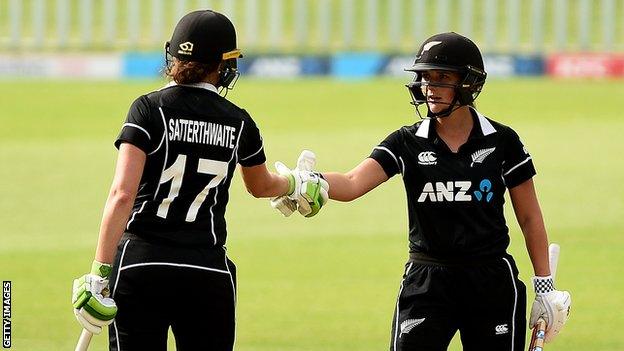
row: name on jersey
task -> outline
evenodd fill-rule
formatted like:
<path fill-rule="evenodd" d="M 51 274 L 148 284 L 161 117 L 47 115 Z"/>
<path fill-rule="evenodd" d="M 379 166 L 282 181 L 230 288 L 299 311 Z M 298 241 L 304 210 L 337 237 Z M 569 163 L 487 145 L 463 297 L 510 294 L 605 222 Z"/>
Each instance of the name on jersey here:
<path fill-rule="evenodd" d="M 184 119 L 170 119 L 169 126 L 168 137 L 169 141 L 177 141 L 210 145 L 225 147 L 232 149 L 235 147 L 236 131 L 235 127 L 203 121 L 199 121 Z"/>

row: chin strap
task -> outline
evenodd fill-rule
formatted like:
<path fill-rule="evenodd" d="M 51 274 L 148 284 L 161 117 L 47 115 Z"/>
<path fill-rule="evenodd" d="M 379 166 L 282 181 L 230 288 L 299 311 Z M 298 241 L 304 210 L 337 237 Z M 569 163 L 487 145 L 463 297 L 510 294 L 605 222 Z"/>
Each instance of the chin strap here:
<path fill-rule="evenodd" d="M 432 113 L 426 101 L 423 103 L 427 105 L 427 114 L 424 118 L 417 107 L 416 110 L 418 114 L 421 119 L 432 119 L 448 117 L 451 114 L 456 110 L 460 108 L 465 105 L 456 104 L 458 103 L 458 97 L 456 96 L 446 109 L 443 110 L 437 113 Z"/>

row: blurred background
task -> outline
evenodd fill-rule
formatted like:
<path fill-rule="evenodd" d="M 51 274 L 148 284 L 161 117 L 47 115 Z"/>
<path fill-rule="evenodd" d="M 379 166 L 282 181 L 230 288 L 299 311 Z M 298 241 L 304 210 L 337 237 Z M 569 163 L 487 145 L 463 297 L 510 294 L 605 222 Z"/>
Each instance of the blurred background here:
<path fill-rule="evenodd" d="M 11 350 L 70 350 L 81 332 L 70 307 L 71 280 L 87 272 L 94 254 L 101 213 L 112 178 L 116 155 L 113 145 L 132 100 L 165 84 L 162 74 L 164 41 L 168 40 L 179 17 L 193 9 L 210 8 L 227 14 L 235 24 L 244 58 L 238 61 L 242 76 L 227 98 L 250 112 L 262 131 L 269 167 L 278 159 L 292 166 L 303 147 L 316 151 L 319 171 L 348 171 L 369 155 L 371 150 L 392 131 L 418 121 L 404 85 L 413 77 L 405 71 L 422 41 L 435 33 L 454 30 L 473 39 L 484 53 L 488 80 L 476 103 L 482 114 L 515 128 L 530 152 L 538 172 L 535 180 L 550 239 L 562 245 L 557 286 L 573 292 L 572 318 L 557 340 L 547 350 L 624 351 L 623 278 L 619 270 L 624 264 L 624 171 L 622 134 L 624 130 L 624 0 L 186 0 L 0 0 L 0 279 L 12 282 L 11 317 Z M 231 186 L 228 210 L 228 253 L 238 267 L 237 351 L 309 351 L 380 350 L 388 348 L 392 315 L 407 253 L 407 212 L 402 180 L 396 176 L 362 198 L 349 203 L 330 202 L 317 217 L 306 219 L 296 216 L 285 219 L 264 201 L 249 197 L 237 174 Z M 507 204 L 506 215 L 512 241 L 508 251 L 517 259 L 521 279 L 528 283 L 533 272 L 512 208 Z M 107 350 L 106 335 L 93 338 L 92 350 Z M 449 350 L 461 350 L 457 335 Z M 177 289 L 164 281 L 162 289 Z"/>
<path fill-rule="evenodd" d="M 240 46 L 249 56 L 241 62 L 243 73 L 256 76 L 292 77 L 306 75 L 322 75 L 345 76 L 400 75 L 419 44 L 433 33 L 452 30 L 474 39 L 487 55 L 489 77 L 527 75 L 614 77 L 624 75 L 622 52 L 624 48 L 624 6 L 621 0 L 444 0 L 435 1 L 413 0 L 197 0 L 1 0 L 0 5 L 0 76 L 73 77 L 121 78 L 154 76 L 161 66 L 163 41 L 169 37 L 177 20 L 188 11 L 201 8 L 211 8 L 226 14 L 237 26 Z"/>

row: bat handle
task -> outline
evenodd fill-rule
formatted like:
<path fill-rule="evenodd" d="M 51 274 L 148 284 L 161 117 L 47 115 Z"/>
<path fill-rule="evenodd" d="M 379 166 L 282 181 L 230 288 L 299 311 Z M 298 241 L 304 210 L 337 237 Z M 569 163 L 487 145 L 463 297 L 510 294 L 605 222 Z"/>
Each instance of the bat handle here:
<path fill-rule="evenodd" d="M 307 150 L 303 150 L 300 155 L 297 162 L 297 168 L 301 170 L 309 171 L 313 170 L 316 164 L 316 155 L 311 151 Z"/>
<path fill-rule="evenodd" d="M 546 322 L 540 318 L 534 328 L 533 331 L 529 347 L 529 351 L 543 351 L 544 344 L 545 340 L 545 336 Z"/>
<path fill-rule="evenodd" d="M 93 335 L 92 333 L 85 329 L 83 329 L 81 333 L 80 337 L 76 346 L 75 351 L 87 351 L 92 337 Z"/>

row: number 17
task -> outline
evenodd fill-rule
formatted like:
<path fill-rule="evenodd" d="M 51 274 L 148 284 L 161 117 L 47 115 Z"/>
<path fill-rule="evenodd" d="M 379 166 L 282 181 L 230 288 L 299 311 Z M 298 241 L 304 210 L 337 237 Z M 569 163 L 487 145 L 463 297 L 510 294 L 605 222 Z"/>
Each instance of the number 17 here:
<path fill-rule="evenodd" d="M 197 173 L 210 174 L 215 176 L 196 197 L 189 208 L 185 220 L 188 222 L 195 222 L 198 211 L 205 200 L 210 189 L 215 187 L 226 177 L 228 170 L 228 163 L 226 162 L 199 158 Z M 168 213 L 169 207 L 171 203 L 178 195 L 181 187 L 184 174 L 187 156 L 180 153 L 174 163 L 162 173 L 160 180 L 160 185 L 172 180 L 172 184 L 168 196 L 162 201 L 157 210 L 157 217 L 166 218 Z"/>

